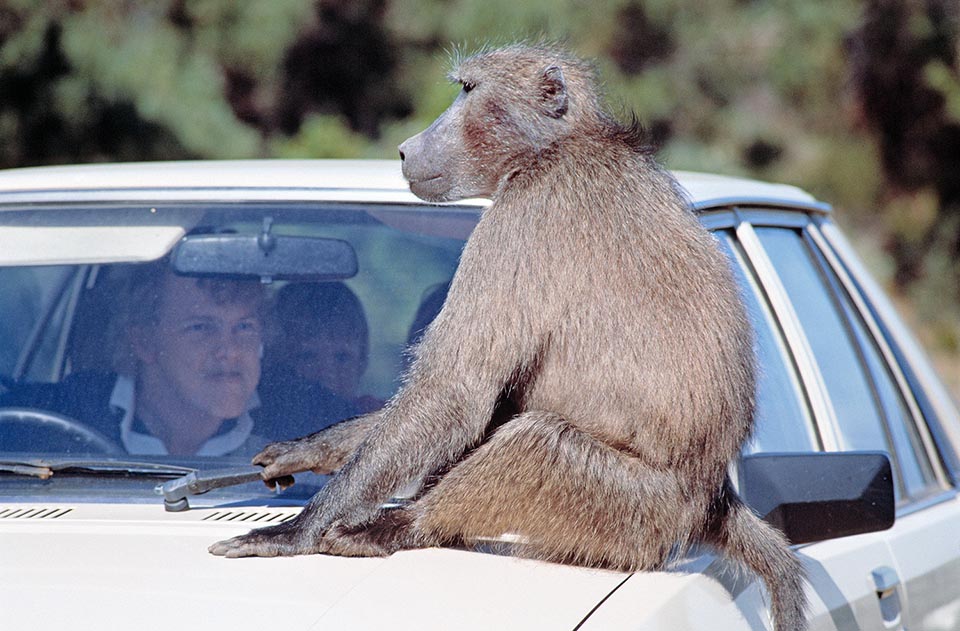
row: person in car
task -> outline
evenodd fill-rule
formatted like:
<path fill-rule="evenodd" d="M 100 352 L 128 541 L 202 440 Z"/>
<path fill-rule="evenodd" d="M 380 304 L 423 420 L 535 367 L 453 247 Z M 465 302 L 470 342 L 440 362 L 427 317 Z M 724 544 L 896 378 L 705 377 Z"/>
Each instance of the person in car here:
<path fill-rule="evenodd" d="M 350 403 L 356 414 L 377 410 L 384 402 L 372 396 L 359 393 L 361 380 L 368 366 L 369 350 L 369 330 L 363 306 L 356 294 L 344 283 L 336 282 L 291 283 L 279 290 L 275 302 L 275 311 L 279 332 L 275 343 L 268 346 L 265 382 L 271 384 L 280 376 L 291 374 L 310 385 L 317 395 L 332 394 Z"/>
<path fill-rule="evenodd" d="M 78 372 L 55 384 L 26 385 L 0 397 L 0 406 L 23 406 L 55 411 L 85 423 L 131 454 L 193 456 L 251 455 L 277 436 L 271 432 L 288 420 L 295 433 L 310 424 L 307 419 L 297 418 L 283 405 L 263 408 L 257 388 L 260 379 L 266 299 L 262 285 L 257 281 L 186 277 L 173 274 L 166 260 L 133 268 L 112 334 L 118 350 L 114 359 L 115 372 Z M 317 429 L 353 413 L 349 406 L 330 397 L 323 406 L 307 411 Z M 265 398 L 278 403 L 289 397 L 272 390 Z"/>
<path fill-rule="evenodd" d="M 261 285 L 255 281 L 202 279 L 178 276 L 165 269 L 146 269 L 142 271 L 129 298 L 131 318 L 125 329 L 136 366 L 135 377 L 119 376 L 111 396 L 111 405 L 124 411 L 120 426 L 120 437 L 126 450 L 137 453 L 167 453 L 179 455 L 219 455 L 258 448 L 265 441 L 254 437 L 250 409 L 257 406 L 256 389 L 260 376 L 260 355 L 262 344 L 264 295 Z"/>
<path fill-rule="evenodd" d="M 264 299 L 262 287 L 255 281 L 201 279 L 174 275 L 165 261 L 134 267 L 123 296 L 112 340 L 117 347 L 116 372 L 75 372 L 60 383 L 23 386 L 2 397 L 0 405 L 33 407 L 59 412 L 89 425 L 133 455 L 223 455 L 255 451 L 267 441 L 254 435 L 251 410 L 258 406 L 256 389 L 260 376 Z"/>

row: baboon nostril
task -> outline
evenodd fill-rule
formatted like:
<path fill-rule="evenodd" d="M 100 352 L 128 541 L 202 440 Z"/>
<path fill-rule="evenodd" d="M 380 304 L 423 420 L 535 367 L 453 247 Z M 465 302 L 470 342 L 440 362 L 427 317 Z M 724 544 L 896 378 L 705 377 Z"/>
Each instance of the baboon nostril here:
<path fill-rule="evenodd" d="M 401 161 L 404 161 L 405 157 L 404 153 L 401 149 L 399 152 L 399 154 Z"/>

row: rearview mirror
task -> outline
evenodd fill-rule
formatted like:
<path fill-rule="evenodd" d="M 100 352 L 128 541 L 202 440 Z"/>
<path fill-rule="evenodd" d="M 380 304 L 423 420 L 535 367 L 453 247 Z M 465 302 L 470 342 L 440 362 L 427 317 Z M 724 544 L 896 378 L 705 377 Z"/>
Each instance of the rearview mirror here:
<path fill-rule="evenodd" d="M 264 281 L 279 280 L 335 280 L 349 278 L 357 273 L 357 258 L 352 246 L 345 241 L 328 238 L 275 235 L 265 232 L 255 236 L 231 233 L 186 235 L 176 247 L 170 260 L 175 273 L 191 276 L 257 277 Z"/>
<path fill-rule="evenodd" d="M 892 527 L 895 517 L 895 500 L 891 467 L 887 454 L 879 452 L 807 453 L 757 454 L 743 457 L 740 466 L 739 488 L 742 499 L 765 520 L 783 531 L 792 544 L 805 543 L 882 530 Z"/>

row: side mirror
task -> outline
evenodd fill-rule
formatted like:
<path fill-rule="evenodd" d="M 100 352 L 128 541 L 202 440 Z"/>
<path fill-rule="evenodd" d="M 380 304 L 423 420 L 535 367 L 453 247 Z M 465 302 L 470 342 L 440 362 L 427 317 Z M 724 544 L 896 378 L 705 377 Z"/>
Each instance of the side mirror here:
<path fill-rule="evenodd" d="M 822 452 L 817 453 L 784 453 L 747 455 L 740 462 L 739 486 L 741 498 L 765 520 L 783 531 L 791 543 L 799 544 L 888 529 L 895 523 L 895 499 L 890 460 L 885 452 Z"/>

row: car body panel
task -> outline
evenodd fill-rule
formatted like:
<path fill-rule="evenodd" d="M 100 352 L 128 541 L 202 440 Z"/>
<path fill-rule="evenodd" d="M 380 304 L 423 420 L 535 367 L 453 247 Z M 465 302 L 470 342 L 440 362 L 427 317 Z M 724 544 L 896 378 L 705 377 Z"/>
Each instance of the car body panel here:
<path fill-rule="evenodd" d="M 956 553 L 960 547 L 960 500 L 954 495 L 924 508 L 899 517 L 897 527 L 888 534 L 887 538 L 896 561 L 897 575 L 902 582 L 901 593 L 905 601 L 904 627 L 908 629 L 948 630 L 960 628 L 960 556 Z"/>
<path fill-rule="evenodd" d="M 756 583 L 735 595 L 736 589 L 744 587 L 743 575 L 737 570 L 718 560 L 715 564 L 725 569 L 718 573 L 689 573 L 685 572 L 641 573 L 633 575 L 603 602 L 581 627 L 581 631 L 604 631 L 608 629 L 640 629 L 652 631 L 672 631 L 680 629 L 709 629 L 717 631 L 731 631 L 739 629 L 770 629 L 771 625 L 763 592 Z"/>
<path fill-rule="evenodd" d="M 807 589 L 810 600 L 810 631 L 842 631 L 857 629 L 889 629 L 882 619 L 875 586 L 871 580 L 871 572 L 879 568 L 892 567 L 894 560 L 886 538 L 886 533 L 870 533 L 805 546 L 800 552 L 812 589 Z"/>
<path fill-rule="evenodd" d="M 770 598 L 765 588 L 727 560 L 709 556 L 696 560 L 691 568 L 699 573 L 662 575 L 644 573 L 633 575 L 603 603 L 581 628 L 585 631 L 612 629 L 642 629 L 646 631 L 671 631 L 677 629 L 737 629 L 768 630 L 773 628 L 768 613 Z M 870 533 L 801 547 L 797 550 L 808 576 L 808 618 L 810 631 L 844 631 L 856 629 L 888 629 L 881 619 L 875 589 L 869 580 L 870 568 L 885 567 L 895 563 L 883 533 Z"/>
<path fill-rule="evenodd" d="M 71 629 L 77 621 L 96 621 L 98 629 L 239 628 L 392 628 L 396 629 L 455 628 L 462 629 L 531 628 L 571 629 L 605 596 L 625 578 L 626 574 L 562 566 L 461 550 L 431 549 L 401 552 L 387 558 L 314 557 L 226 559 L 209 555 L 206 549 L 212 542 L 246 532 L 252 524 L 296 514 L 296 508 L 199 509 L 181 513 L 165 513 L 159 506 L 112 504 L 44 504 L 57 518 L 0 517 L 0 608 L 4 629 Z M 37 509 L 37 505 L 3 506 L 3 514 L 16 514 L 20 508 Z"/>

